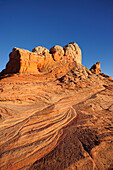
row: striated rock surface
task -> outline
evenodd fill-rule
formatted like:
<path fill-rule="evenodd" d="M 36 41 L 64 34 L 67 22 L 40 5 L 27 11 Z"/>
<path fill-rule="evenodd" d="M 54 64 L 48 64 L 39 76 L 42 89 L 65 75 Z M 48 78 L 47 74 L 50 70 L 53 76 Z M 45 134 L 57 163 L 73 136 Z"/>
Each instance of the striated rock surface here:
<path fill-rule="evenodd" d="M 45 72 L 49 72 L 54 68 L 64 64 L 67 63 L 73 62 L 73 60 L 81 64 L 81 51 L 79 47 L 76 43 L 71 43 L 64 47 L 57 45 L 53 47 L 49 50 L 44 47 L 39 46 L 34 48 L 31 52 L 27 50 L 21 49 L 15 47 L 12 51 L 9 56 L 9 61 L 6 66 L 6 69 L 3 70 L 1 74 L 4 75 L 2 74 L 20 73 L 34 73 Z M 74 48 L 70 48 L 71 45 Z"/>
<path fill-rule="evenodd" d="M 32 53 L 40 55 L 40 61 L 42 56 L 51 55 L 50 60 L 59 64 L 46 73 L 42 69 L 46 69 L 50 66 L 41 67 L 37 74 L 10 74 L 0 76 L 0 169 L 3 170 L 19 169 L 32 170 L 36 169 L 41 170 L 45 169 L 50 170 L 54 169 L 57 170 L 68 170 L 72 169 L 77 170 L 87 170 L 91 169 L 100 170 L 109 170 L 113 168 L 113 80 L 111 80 L 101 74 L 96 74 L 92 72 L 86 67 L 79 63 L 73 60 L 69 60 L 61 64 L 57 58 L 57 56 L 62 56 L 63 48 L 56 46 L 50 50 L 50 54 L 45 48 L 36 48 Z M 20 57 L 24 56 L 24 60 L 30 52 L 26 50 L 21 50 L 14 47 L 12 54 L 10 54 L 10 62 L 14 63 L 17 62 Z M 18 58 L 15 62 L 12 58 Z M 15 66 L 15 72 L 17 71 Z M 42 72 L 40 75 L 40 69 Z"/>

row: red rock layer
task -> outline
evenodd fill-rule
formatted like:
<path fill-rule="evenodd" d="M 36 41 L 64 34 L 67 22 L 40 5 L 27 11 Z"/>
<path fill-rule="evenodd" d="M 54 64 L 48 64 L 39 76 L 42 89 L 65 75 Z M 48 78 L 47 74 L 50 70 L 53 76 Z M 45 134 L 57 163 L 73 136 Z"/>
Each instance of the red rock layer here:
<path fill-rule="evenodd" d="M 89 170 L 89 169 L 102 170 L 112 169 L 113 157 L 113 134 L 112 130 L 113 124 L 113 81 L 103 74 L 101 72 L 99 62 L 90 70 L 81 64 L 81 52 L 75 43 L 71 43 L 63 48 L 59 46 L 55 46 L 50 49 L 50 51 L 43 47 L 35 47 L 32 52 L 25 50 L 14 48 L 12 53 L 10 55 L 10 60 L 2 74 L 4 73 L 5 75 L 0 76 L 0 170 L 21 169 L 28 169 L 32 170 L 37 169 L 45 169 L 49 170 L 53 169 L 60 170 L 66 169 Z M 18 73 L 26 73 L 28 74 L 5 74 L 8 73 Z M 33 72 L 38 74 L 30 74 Z M 79 60 L 76 59 L 78 55 Z"/>
<path fill-rule="evenodd" d="M 85 67 L 74 62 L 65 64 L 63 67 L 54 68 L 51 72 L 43 74 L 22 74 L 8 75 L 1 77 L 0 84 L 0 170 L 21 169 L 49 169 L 47 170 L 56 169 L 86 169 L 84 170 L 93 169 L 105 170 L 111 168 L 112 168 L 113 148 L 112 124 L 113 104 L 113 82 L 100 75 L 93 74 Z"/>
<path fill-rule="evenodd" d="M 57 45 L 51 48 L 50 51 L 48 49 L 39 46 L 33 49 L 32 52 L 31 52 L 27 50 L 17 48 L 13 48 L 13 50 L 10 54 L 9 57 L 10 59 L 6 66 L 6 69 L 2 71 L 1 75 L 2 74 L 19 73 L 31 73 L 48 72 L 52 70 L 52 69 L 61 65 L 75 61 L 78 63 L 81 63 L 81 51 L 79 47 L 76 43 L 71 43 L 66 46 L 62 48 L 62 47 Z"/>

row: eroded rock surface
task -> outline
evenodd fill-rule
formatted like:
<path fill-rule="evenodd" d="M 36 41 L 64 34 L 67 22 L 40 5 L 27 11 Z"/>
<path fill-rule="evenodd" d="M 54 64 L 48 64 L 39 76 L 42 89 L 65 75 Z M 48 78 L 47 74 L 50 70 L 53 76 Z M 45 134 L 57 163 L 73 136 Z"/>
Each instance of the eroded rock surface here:
<path fill-rule="evenodd" d="M 77 63 L 81 64 L 82 63 L 81 52 L 81 51 L 77 43 L 74 42 L 70 43 L 62 48 L 64 48 L 65 55 L 68 56 L 69 56 L 75 60 L 73 61 L 77 61 Z"/>
<path fill-rule="evenodd" d="M 64 47 L 57 45 L 53 47 L 49 50 L 44 47 L 39 46 L 34 48 L 31 52 L 27 50 L 21 49 L 15 47 L 12 51 L 9 56 L 9 61 L 6 66 L 6 69 L 3 70 L 1 74 L 20 73 L 33 73 L 46 72 L 50 72 L 52 69 L 61 65 L 64 65 L 64 63 L 69 63 L 75 61 L 81 64 L 81 51 L 79 47 L 76 43 L 71 43 Z M 70 46 L 72 47 L 74 48 L 70 48 Z"/>
<path fill-rule="evenodd" d="M 0 76 L 0 170 L 23 169 L 27 169 L 31 170 L 38 169 L 42 170 L 44 169 L 53 170 L 51 169 L 62 170 L 66 169 L 87 170 L 91 169 L 100 170 L 109 170 L 113 168 L 113 81 L 109 79 L 101 74 L 96 74 L 94 73 L 84 66 L 72 59 L 62 63 L 58 59 L 58 55 L 61 61 L 61 57 L 63 54 L 63 48 L 56 46 L 50 50 L 50 54 L 45 48 L 35 48 L 33 54 L 37 59 L 37 52 L 41 61 L 45 58 L 46 55 L 50 56 L 50 62 L 56 62 L 57 66 L 53 67 L 51 71 L 43 72 L 48 68 L 49 70 L 50 64 L 38 65 L 39 70 L 38 74 L 7 74 L 3 76 Z M 27 63 L 27 56 L 31 57 L 29 51 L 17 49 L 14 48 L 12 54 L 10 54 L 10 62 L 15 63 L 13 59 L 17 57 L 16 63 L 23 56 L 23 61 Z M 72 44 L 64 49 L 72 48 Z M 10 68 L 8 65 L 6 69 Z M 19 66 L 20 70 L 23 68 Z M 44 60 L 45 64 L 46 60 Z"/>
<path fill-rule="evenodd" d="M 107 78 L 107 79 L 112 80 L 112 77 L 109 76 L 101 72 L 100 63 L 101 62 L 97 62 L 97 63 L 93 65 L 90 69 L 91 72 L 95 74 L 100 75 Z"/>
<path fill-rule="evenodd" d="M 101 73 L 100 62 L 97 62 L 97 63 L 93 65 L 90 69 L 92 73 L 99 74 Z"/>

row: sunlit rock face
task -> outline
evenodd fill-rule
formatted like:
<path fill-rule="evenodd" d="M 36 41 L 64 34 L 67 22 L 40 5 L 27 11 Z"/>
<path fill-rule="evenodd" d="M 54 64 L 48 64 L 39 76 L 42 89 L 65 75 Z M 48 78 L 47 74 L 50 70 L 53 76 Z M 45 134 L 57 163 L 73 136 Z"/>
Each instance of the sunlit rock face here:
<path fill-rule="evenodd" d="M 0 76 L 0 170 L 29 170 L 35 170 L 33 169 L 42 170 L 53 170 L 51 169 L 60 170 L 68 170 L 72 169 L 77 170 L 87 170 L 91 169 L 98 170 L 106 170 L 113 169 L 113 134 L 112 130 L 113 124 L 113 82 L 111 78 L 103 73 L 101 73 L 100 64 L 99 62 L 94 65 L 91 70 L 81 64 L 81 52 L 77 44 L 71 43 L 64 47 L 56 45 L 49 50 L 39 46 L 30 51 L 16 48 L 14 48 L 10 55 L 10 59 L 5 69 Z M 20 74 L 8 74 L 11 73 L 18 73 Z"/>
<path fill-rule="evenodd" d="M 52 70 L 52 69 L 61 65 L 63 65 L 66 63 L 70 63 L 74 61 L 81 64 L 81 51 L 79 47 L 76 43 L 71 43 L 63 47 L 57 45 L 53 47 L 49 50 L 44 47 L 39 46 L 34 48 L 31 52 L 27 50 L 21 49 L 15 47 L 12 51 L 9 56 L 9 61 L 6 66 L 6 69 L 2 71 L 2 74 L 19 73 L 33 73 L 44 72 L 48 72 Z"/>
<path fill-rule="evenodd" d="M 92 73 L 99 74 L 101 73 L 100 62 L 97 62 L 97 63 L 93 65 L 90 69 Z"/>
<path fill-rule="evenodd" d="M 66 169 L 83 169 L 87 170 L 91 169 L 100 170 L 112 169 L 113 147 L 112 127 L 113 125 L 112 119 L 113 109 L 113 81 L 109 80 L 102 76 L 93 73 L 81 64 L 74 63 L 68 63 L 63 66 L 54 68 L 51 72 L 42 74 L 18 74 L 1 76 L 0 79 L 0 170 L 23 169 L 28 169 L 32 170 L 37 169 L 57 169 L 61 170 Z"/>
<path fill-rule="evenodd" d="M 93 65 L 90 69 L 91 72 L 95 74 L 100 75 L 107 78 L 107 79 L 112 80 L 112 77 L 101 72 L 100 63 L 101 62 L 97 62 L 97 63 Z"/>
<path fill-rule="evenodd" d="M 71 43 L 70 43 L 67 45 L 62 48 L 64 48 L 65 56 L 69 56 L 73 58 L 74 60 L 75 61 L 80 64 L 82 63 L 81 50 L 78 45 L 77 43 L 73 42 Z"/>

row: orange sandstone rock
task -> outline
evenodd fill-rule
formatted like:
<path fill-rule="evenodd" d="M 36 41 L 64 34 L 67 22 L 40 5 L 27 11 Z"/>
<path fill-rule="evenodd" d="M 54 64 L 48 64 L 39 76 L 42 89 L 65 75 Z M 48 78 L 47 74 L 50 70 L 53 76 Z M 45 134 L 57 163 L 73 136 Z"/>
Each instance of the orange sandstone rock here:
<path fill-rule="evenodd" d="M 93 65 L 90 69 L 91 72 L 96 74 L 99 75 L 100 75 L 110 80 L 112 80 L 112 77 L 109 76 L 101 72 L 100 63 L 101 62 L 97 62 L 97 63 Z"/>
<path fill-rule="evenodd" d="M 43 54 L 49 53 L 49 50 L 44 47 L 39 46 L 37 47 L 36 47 L 31 51 L 34 52 L 40 55 L 45 55 Z"/>
<path fill-rule="evenodd" d="M 53 47 L 49 50 L 44 47 L 39 46 L 33 49 L 32 52 L 28 51 L 29 50 L 20 49 L 15 47 L 12 51 L 9 56 L 9 61 L 6 66 L 6 69 L 3 70 L 1 74 L 24 73 L 31 73 L 48 72 L 52 70 L 52 69 L 61 65 L 65 65 L 63 64 L 68 63 L 75 61 L 78 63 L 81 63 L 81 51 L 77 44 L 76 43 L 72 43 L 68 45 L 64 47 L 64 48 L 58 45 L 57 45 Z M 74 48 L 70 48 L 71 45 Z"/>
<path fill-rule="evenodd" d="M 97 62 L 97 63 L 93 65 L 90 69 L 92 73 L 99 74 L 101 73 L 100 64 L 100 62 Z"/>
<path fill-rule="evenodd" d="M 74 46 L 71 43 L 69 46 L 64 48 L 65 50 L 63 54 L 63 47 L 53 47 L 50 53 L 45 48 L 37 47 L 32 52 L 25 50 L 14 48 L 10 56 L 10 60 L 3 73 L 14 73 L 19 72 L 28 74 L 15 74 L 0 76 L 0 170 L 9 170 L 28 169 L 32 170 L 37 169 L 45 169 L 49 170 L 54 169 L 64 170 L 72 169 L 81 170 L 98 169 L 103 170 L 112 169 L 113 153 L 113 135 L 112 131 L 113 123 L 112 119 L 113 117 L 113 81 L 104 78 L 102 74 L 94 74 L 84 66 L 76 61 L 77 57 L 73 58 L 76 51 Z M 68 54 L 70 48 L 72 53 Z M 33 72 L 38 74 L 29 74 Z"/>
<path fill-rule="evenodd" d="M 64 48 L 65 55 L 68 56 L 69 56 L 75 60 L 73 61 L 77 61 L 76 62 L 81 64 L 82 61 L 81 56 L 81 51 L 78 45 L 79 44 L 77 44 L 73 42 L 71 43 L 70 43 L 62 48 Z"/>
<path fill-rule="evenodd" d="M 55 46 L 50 49 L 50 53 L 53 55 L 53 59 L 56 61 L 62 60 L 62 59 L 64 55 L 64 51 L 62 47 L 58 45 Z"/>

